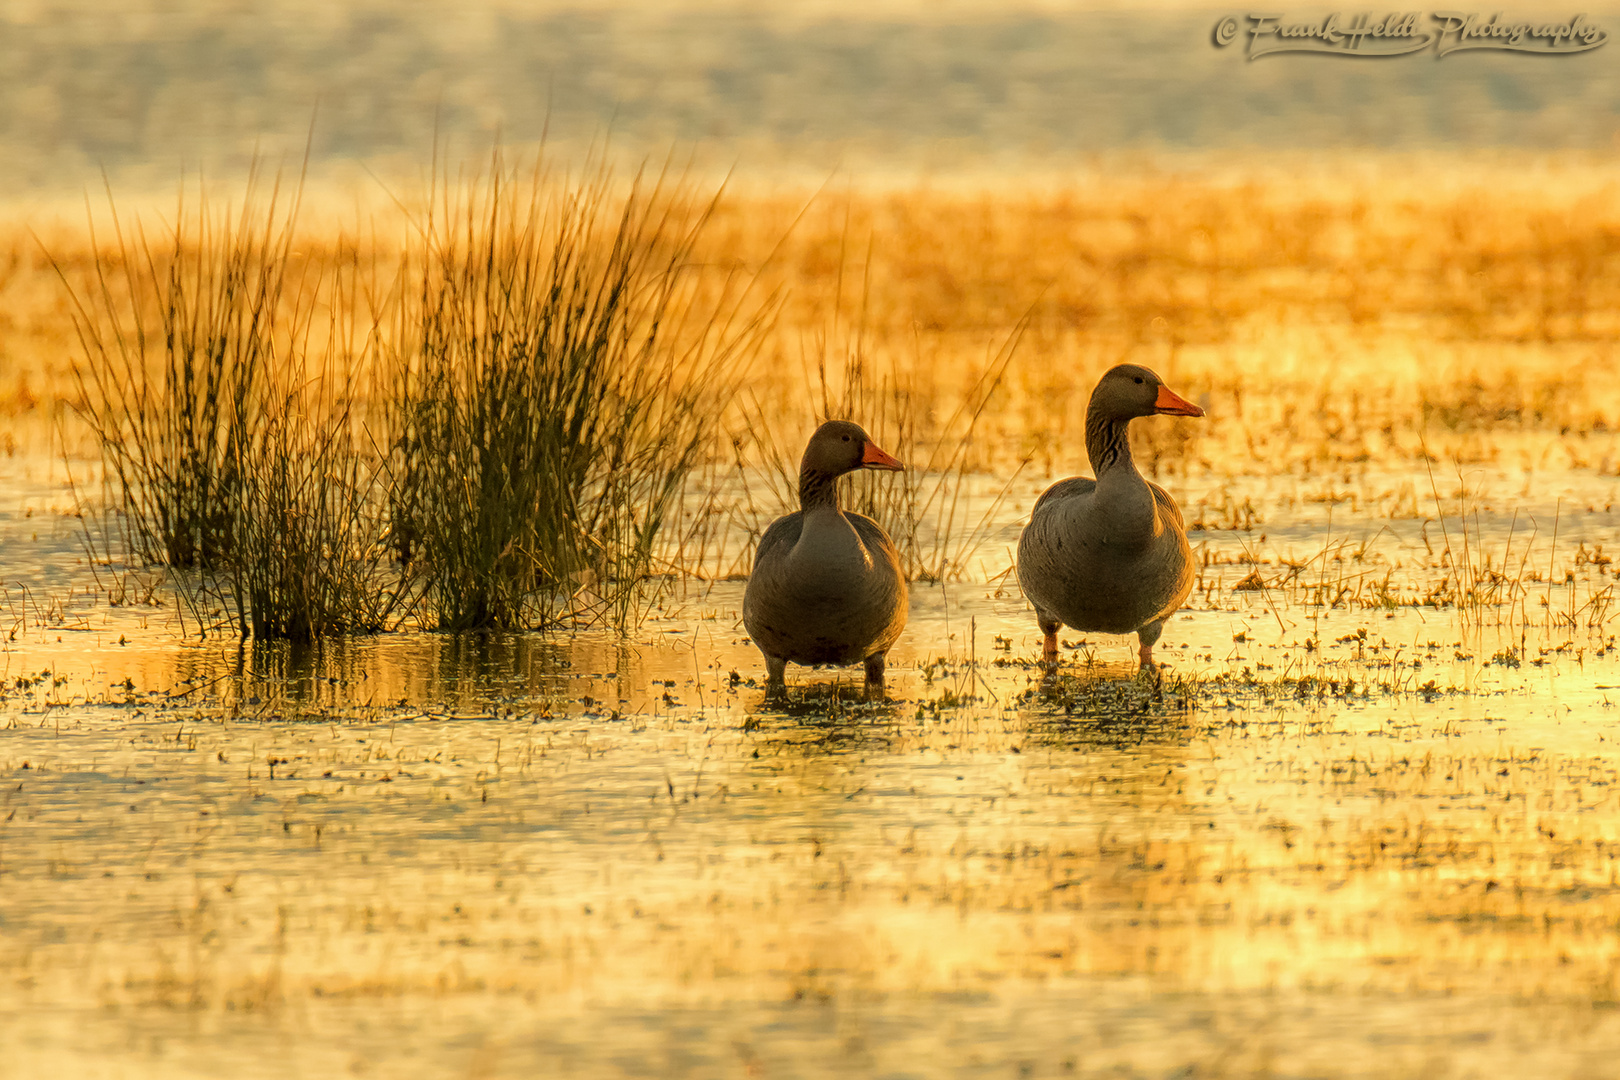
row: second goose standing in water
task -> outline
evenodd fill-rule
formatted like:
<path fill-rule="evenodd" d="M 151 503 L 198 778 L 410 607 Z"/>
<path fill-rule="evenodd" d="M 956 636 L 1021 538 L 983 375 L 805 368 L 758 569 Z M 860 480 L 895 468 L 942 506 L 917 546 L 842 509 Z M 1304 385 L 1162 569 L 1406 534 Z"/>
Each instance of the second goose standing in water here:
<path fill-rule="evenodd" d="M 901 463 L 878 447 L 856 423 L 831 420 L 819 427 L 810 440 L 802 461 L 799 483 L 801 510 L 774 521 L 761 538 L 743 601 L 743 623 L 766 660 L 768 692 L 785 689 L 785 664 L 848 664 L 864 661 L 867 693 L 882 691 L 886 653 L 905 628 L 908 589 L 895 548 L 881 526 L 863 515 L 841 511 L 837 490 L 838 476 L 859 469 L 902 470 Z"/>
<path fill-rule="evenodd" d="M 1132 461 L 1127 428 L 1133 418 L 1159 414 L 1200 417 L 1204 410 L 1173 393 L 1152 370 L 1136 365 L 1118 365 L 1104 374 L 1090 398 L 1086 422 L 1086 449 L 1096 478 L 1073 477 L 1056 483 L 1041 496 L 1020 539 L 1017 570 L 1024 593 L 1034 606 L 1043 636 L 1043 660 L 1050 666 L 1057 660 L 1057 630 L 1064 624 L 1080 631 L 1138 635 L 1141 669 L 1153 670 L 1152 649 L 1167 618 L 1182 605 L 1192 588 L 1195 574 L 1182 515 L 1169 493 L 1142 477 Z"/>

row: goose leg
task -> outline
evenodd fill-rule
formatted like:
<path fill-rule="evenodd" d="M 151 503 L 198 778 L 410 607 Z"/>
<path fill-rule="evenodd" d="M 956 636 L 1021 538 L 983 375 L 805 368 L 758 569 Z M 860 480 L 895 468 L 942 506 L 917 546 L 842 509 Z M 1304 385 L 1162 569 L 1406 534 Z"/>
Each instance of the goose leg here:
<path fill-rule="evenodd" d="M 1156 671 L 1157 667 L 1152 654 L 1153 645 L 1157 642 L 1162 632 L 1164 621 L 1160 620 L 1146 625 L 1138 629 L 1140 666 L 1143 671 Z"/>
<path fill-rule="evenodd" d="M 1043 633 L 1043 646 L 1042 659 L 1044 664 L 1049 668 L 1055 668 L 1058 661 L 1058 649 L 1057 632 L 1063 623 L 1037 610 L 1038 624 Z"/>
<path fill-rule="evenodd" d="M 767 673 L 766 691 L 768 696 L 785 693 L 785 671 L 786 659 L 767 655 L 765 657 Z"/>
<path fill-rule="evenodd" d="M 879 697 L 883 696 L 886 658 L 886 653 L 879 653 L 865 658 L 865 687 L 868 697 Z"/>

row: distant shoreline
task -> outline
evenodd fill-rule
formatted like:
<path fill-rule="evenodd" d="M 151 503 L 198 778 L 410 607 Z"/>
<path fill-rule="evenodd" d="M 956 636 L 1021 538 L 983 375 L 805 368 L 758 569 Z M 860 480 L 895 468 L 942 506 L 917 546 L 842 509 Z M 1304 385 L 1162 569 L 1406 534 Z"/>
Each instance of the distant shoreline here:
<path fill-rule="evenodd" d="M 814 176 L 839 168 L 912 177 L 1070 166 L 1096 155 L 1321 152 L 1612 151 L 1620 138 L 1620 71 L 1606 51 L 1552 58 L 1495 53 L 1357 63 L 1284 55 L 1253 63 L 1210 44 L 1211 10 L 986 13 L 969 8 L 933 21 L 885 7 L 861 19 L 823 9 L 789 19 L 700 7 L 681 11 L 480 11 L 441 18 L 379 6 L 221 16 L 183 6 L 177 11 L 98 14 L 43 9 L 0 16 L 0 61 L 11 77 L 0 84 L 0 188 L 15 194 L 98 187 L 104 170 L 122 187 L 162 186 L 184 168 L 228 175 L 254 156 L 301 158 L 307 140 L 316 170 L 417 168 L 439 146 L 473 157 L 496 138 L 517 147 L 545 140 L 571 158 L 608 139 L 621 158 L 662 158 L 670 147 L 695 147 L 705 167 L 721 172 L 733 165 Z"/>

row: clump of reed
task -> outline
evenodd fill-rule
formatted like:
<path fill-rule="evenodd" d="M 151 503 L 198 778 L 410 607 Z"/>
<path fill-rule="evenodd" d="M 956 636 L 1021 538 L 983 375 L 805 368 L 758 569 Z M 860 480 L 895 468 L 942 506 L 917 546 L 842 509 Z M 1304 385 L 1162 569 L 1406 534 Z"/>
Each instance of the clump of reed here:
<path fill-rule="evenodd" d="M 696 466 L 711 460 L 730 377 L 769 324 L 772 298 L 752 296 L 746 274 L 696 264 L 691 250 L 714 207 L 665 175 L 618 186 L 605 167 L 572 182 L 543 168 L 510 169 L 497 152 L 487 171 L 433 186 L 411 240 L 397 248 L 340 237 L 315 245 L 297 229 L 302 186 L 261 191 L 255 175 L 239 205 L 215 208 L 202 185 L 159 231 L 113 219 L 111 244 L 92 243 L 87 285 L 60 262 L 81 344 L 75 407 L 101 444 L 113 537 L 126 559 L 166 567 L 203 629 L 229 622 L 244 636 L 302 639 L 383 629 L 411 614 L 449 630 L 605 621 L 623 625 L 631 615 Z M 96 530 L 86 528 L 93 562 L 108 561 Z"/>
<path fill-rule="evenodd" d="M 628 620 L 694 469 L 707 458 L 727 403 L 729 378 L 768 324 L 769 302 L 747 308 L 750 282 L 737 272 L 694 266 L 691 251 L 715 207 L 664 174 L 618 189 L 604 167 L 574 183 L 552 176 L 541 160 L 513 168 L 497 153 L 486 170 L 455 183 L 436 183 L 418 223 L 395 345 L 390 451 L 393 540 L 402 559 L 422 569 L 426 620 L 449 630 Z"/>
<path fill-rule="evenodd" d="M 146 221 L 122 222 L 109 194 L 113 230 L 105 248 L 92 232 L 91 265 L 78 286 L 60 261 L 56 269 L 70 292 L 79 343 L 74 407 L 99 442 L 111 515 L 107 529 L 85 528 L 92 563 L 113 557 L 102 545 L 118 544 L 122 559 L 164 566 L 202 630 L 230 623 L 240 634 L 308 640 L 327 634 L 378 631 L 403 602 L 400 580 L 387 570 L 375 492 L 377 476 L 360 417 L 355 414 L 356 381 L 372 337 L 358 306 L 358 264 L 312 258 L 295 251 L 302 183 L 288 187 L 278 175 L 264 196 L 256 168 L 238 205 L 216 205 L 200 180 L 193 202 L 184 183 L 172 219 L 149 229 Z"/>
<path fill-rule="evenodd" d="M 309 640 L 333 634 L 378 632 L 391 626 L 409 609 L 415 595 L 413 576 L 392 566 L 386 534 L 386 464 L 374 454 L 357 383 L 363 368 L 349 356 L 327 352 L 315 360 L 295 353 L 278 371 L 277 390 L 264 412 L 262 427 L 246 445 L 242 495 L 233 508 L 235 545 L 224 573 L 208 576 L 205 594 L 230 601 L 242 636 Z"/>

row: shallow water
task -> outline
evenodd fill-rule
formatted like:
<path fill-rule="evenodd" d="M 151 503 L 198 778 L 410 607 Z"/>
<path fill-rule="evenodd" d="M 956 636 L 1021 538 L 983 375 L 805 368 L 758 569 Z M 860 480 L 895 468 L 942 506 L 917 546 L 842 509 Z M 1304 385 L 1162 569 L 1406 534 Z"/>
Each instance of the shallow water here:
<path fill-rule="evenodd" d="M 1557 584 L 1520 582 L 1516 600 L 1469 609 L 1410 604 L 1454 572 L 1433 549 L 1435 521 L 1367 521 L 1274 483 L 1249 493 L 1268 520 L 1250 531 L 1205 531 L 1205 580 L 1159 646 L 1171 670 L 1160 686 L 1136 681 L 1124 639 L 1071 636 L 1062 678 L 1040 681 L 1034 621 L 1011 579 L 914 586 L 909 630 L 892 655 L 889 701 L 861 702 L 857 672 L 791 670 L 787 703 L 764 702 L 761 666 L 739 623 L 742 582 L 688 583 L 628 637 L 401 633 L 303 651 L 184 636 L 172 603 L 111 605 L 91 589 L 60 469 L 38 456 L 16 466 L 0 496 L 8 611 L 0 715 L 0 1075 L 401 1075 L 1606 1076 L 1620 1047 L 1620 756 L 1615 745 L 1620 662 L 1591 606 L 1608 570 L 1574 557 L 1612 528 L 1605 476 L 1575 471 L 1494 479 L 1469 527 L 1486 552 L 1519 551 L 1526 518 L 1583 506 L 1533 550 Z M 996 520 L 986 552 L 1017 537 L 1018 495 Z M 1224 483 L 1193 481 L 1168 481 L 1188 508 Z M 1408 602 L 1375 602 L 1361 579 L 1389 579 Z M 1385 478 L 1363 472 L 1352 486 L 1364 500 Z M 1256 570 L 1266 589 L 1232 588 Z"/>

